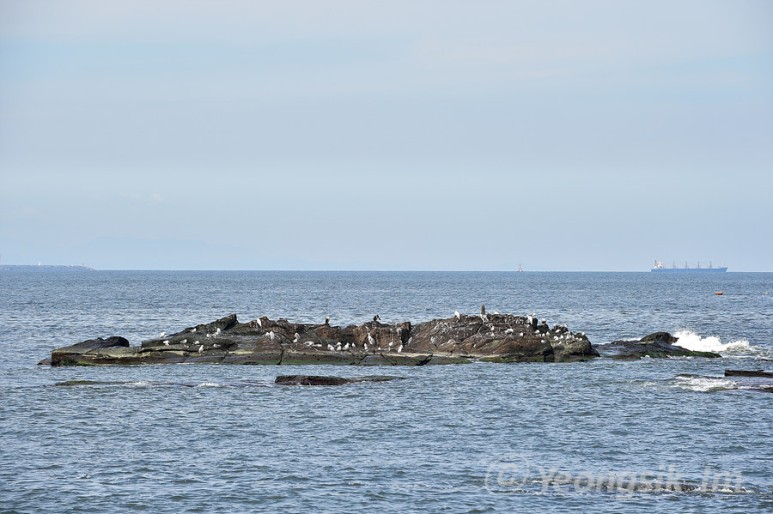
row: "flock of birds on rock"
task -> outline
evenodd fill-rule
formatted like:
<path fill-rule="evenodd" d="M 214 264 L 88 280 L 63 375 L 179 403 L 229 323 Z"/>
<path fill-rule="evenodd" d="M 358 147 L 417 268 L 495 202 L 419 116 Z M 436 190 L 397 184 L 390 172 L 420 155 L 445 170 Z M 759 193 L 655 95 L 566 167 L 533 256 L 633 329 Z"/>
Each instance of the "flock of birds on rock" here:
<path fill-rule="evenodd" d="M 541 319 L 542 325 L 538 328 L 538 322 L 535 314 L 529 314 L 526 318 L 526 322 L 536 334 L 543 336 L 542 343 L 548 342 L 544 338 L 551 339 L 556 342 L 571 342 L 580 340 L 586 336 L 581 332 L 575 334 L 571 333 L 565 325 L 556 325 L 552 331 L 547 326 L 547 320 Z M 380 346 L 370 330 L 367 331 L 366 338 L 361 347 L 363 351 L 374 350 L 402 353 L 404 347 L 402 343 L 396 347 L 394 342 L 390 341 L 385 348 Z M 335 352 L 357 350 L 358 346 L 354 342 L 343 344 L 339 341 L 335 344 L 327 343 L 327 350 Z M 481 305 L 479 317 L 483 323 L 489 323 L 489 317 L 486 312 L 485 305 Z M 267 330 L 262 335 L 273 342 L 279 336 L 272 330 Z M 258 318 L 250 322 L 251 326 L 260 329 L 264 326 L 262 320 Z M 304 345 L 310 348 L 323 348 L 322 344 L 307 340 Z M 293 344 L 301 343 L 302 336 L 297 332 L 294 332 L 292 341 Z M 222 329 L 218 328 L 212 333 L 206 333 L 205 338 L 216 337 L 220 335 Z M 206 346 L 195 340 L 192 345 L 198 345 L 197 353 L 203 353 Z M 504 330 L 504 336 L 514 336 L 515 330 L 510 327 Z M 452 315 L 457 322 L 461 322 L 463 316 L 458 310 Z M 496 327 L 493 322 L 490 326 L 491 336 L 495 336 Z M 373 323 L 379 323 L 381 319 L 377 313 L 372 319 Z M 330 316 L 325 316 L 324 326 L 330 326 Z M 397 327 L 396 331 L 398 336 L 402 339 L 402 328 Z M 197 328 L 188 329 L 188 333 L 197 333 Z M 163 344 L 168 347 L 171 341 L 164 339 Z M 431 339 L 432 344 L 436 346 L 436 339 L 433 335 Z M 524 337 L 524 332 L 520 331 L 517 337 Z M 189 339 L 184 339 L 179 343 L 187 344 Z M 409 346 L 414 339 L 410 337 L 407 342 Z M 164 338 L 166 333 L 161 331 L 160 338 Z M 493 315 L 499 315 L 499 311 L 494 311 Z M 214 348 L 220 347 L 215 343 Z"/>

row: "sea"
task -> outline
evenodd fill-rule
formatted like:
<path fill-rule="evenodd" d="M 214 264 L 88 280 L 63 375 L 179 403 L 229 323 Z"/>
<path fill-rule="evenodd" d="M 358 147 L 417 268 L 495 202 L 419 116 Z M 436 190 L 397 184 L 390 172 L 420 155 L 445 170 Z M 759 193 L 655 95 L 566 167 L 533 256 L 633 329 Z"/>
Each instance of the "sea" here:
<path fill-rule="evenodd" d="M 724 369 L 773 370 L 773 273 L 656 274 L 647 272 L 399 272 L 4 270 L 0 271 L 0 512 L 209 512 L 573 512 L 628 513 L 651 512 L 773 512 L 773 393 L 760 391 L 760 380 L 724 376 Z M 161 365 L 54 368 L 37 364 L 55 348 L 98 337 L 125 336 L 133 344 L 235 313 L 242 322 L 265 316 L 305 323 L 362 324 L 378 314 L 383 322 L 423 321 L 479 312 L 484 303 L 488 312 L 534 315 L 585 333 L 594 344 L 641 337 L 655 331 L 670 331 L 687 348 L 720 352 L 722 359 L 683 358 L 619 361 L 603 358 L 587 362 L 439 365 L 421 367 Z M 287 374 L 350 376 L 388 375 L 397 379 L 326 387 L 274 385 L 277 376 Z"/>

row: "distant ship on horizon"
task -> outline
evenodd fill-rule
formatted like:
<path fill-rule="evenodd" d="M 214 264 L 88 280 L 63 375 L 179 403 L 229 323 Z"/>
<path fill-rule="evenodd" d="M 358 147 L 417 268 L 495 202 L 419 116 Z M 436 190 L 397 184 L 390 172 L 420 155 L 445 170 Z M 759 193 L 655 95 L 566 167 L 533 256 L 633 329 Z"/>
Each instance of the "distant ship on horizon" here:
<path fill-rule="evenodd" d="M 651 268 L 651 272 L 722 272 L 726 272 L 728 268 L 726 266 L 714 267 L 710 261 L 709 267 L 701 267 L 700 262 L 698 262 L 697 267 L 690 267 L 685 261 L 685 267 L 678 268 L 675 263 L 670 267 L 665 267 L 661 261 L 655 260 L 654 268 Z"/>

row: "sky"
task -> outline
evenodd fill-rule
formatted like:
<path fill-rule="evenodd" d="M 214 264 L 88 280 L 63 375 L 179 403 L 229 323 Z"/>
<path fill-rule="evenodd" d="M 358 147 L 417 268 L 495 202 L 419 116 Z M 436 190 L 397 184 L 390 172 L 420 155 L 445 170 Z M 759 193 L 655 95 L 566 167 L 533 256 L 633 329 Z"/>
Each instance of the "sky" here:
<path fill-rule="evenodd" d="M 0 0 L 0 264 L 82 264 L 100 269 L 513 270 L 520 265 L 527 271 L 647 271 L 654 262 L 726 265 L 733 271 L 773 271 L 773 3 L 767 0 L 461 1 L 292 0 L 280 2 L 237 0 L 186 0 L 114 2 L 75 0 Z"/>

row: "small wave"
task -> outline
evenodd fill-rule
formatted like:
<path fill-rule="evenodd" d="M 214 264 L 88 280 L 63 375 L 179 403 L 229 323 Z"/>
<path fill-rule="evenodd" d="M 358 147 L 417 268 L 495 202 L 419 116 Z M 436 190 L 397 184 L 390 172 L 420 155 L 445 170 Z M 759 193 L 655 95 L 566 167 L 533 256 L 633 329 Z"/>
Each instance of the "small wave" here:
<path fill-rule="evenodd" d="M 213 382 L 201 382 L 203 383 L 196 384 L 195 387 L 208 387 L 213 388 L 224 387 L 224 385 L 222 384 L 217 383 Z"/>
<path fill-rule="evenodd" d="M 144 381 L 140 381 L 126 382 L 122 384 L 122 385 L 130 387 L 139 388 L 145 388 L 152 387 L 158 384 L 150 381 Z"/>
<path fill-rule="evenodd" d="M 676 377 L 675 387 L 686 389 L 698 392 L 707 392 L 731 390 L 740 388 L 737 383 L 729 379 L 691 375 L 680 375 Z"/>
<path fill-rule="evenodd" d="M 753 348 L 747 340 L 743 339 L 726 343 L 722 343 L 719 337 L 713 336 L 703 337 L 689 330 L 681 330 L 674 333 L 678 340 L 675 344 L 692 351 L 698 351 L 722 353 L 740 354 L 749 353 Z"/>

